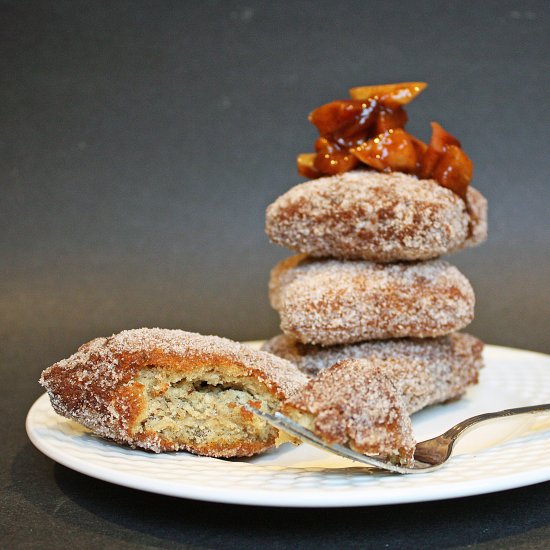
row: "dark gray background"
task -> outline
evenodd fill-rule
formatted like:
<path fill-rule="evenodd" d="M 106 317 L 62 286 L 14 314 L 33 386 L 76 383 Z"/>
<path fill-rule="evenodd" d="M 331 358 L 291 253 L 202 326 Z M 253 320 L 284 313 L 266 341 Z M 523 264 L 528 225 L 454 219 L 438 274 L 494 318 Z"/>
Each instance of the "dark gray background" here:
<path fill-rule="evenodd" d="M 270 244 L 262 231 L 266 204 L 297 182 L 295 155 L 310 150 L 316 133 L 306 120 L 310 109 L 345 95 L 349 86 L 422 79 L 431 85 L 409 108 L 411 132 L 427 139 L 430 120 L 437 120 L 460 139 L 475 164 L 474 184 L 490 199 L 490 239 L 485 245 L 450 258 L 471 280 L 477 295 L 476 319 L 469 330 L 490 343 L 550 352 L 550 238 L 548 173 L 550 166 L 550 3 L 541 1 L 188 2 L 1 2 L 0 173 L 0 345 L 2 353 L 2 508 L 0 532 L 13 548 L 57 543 L 61 546 L 165 546 L 176 543 L 213 547 L 252 547 L 423 546 L 463 546 L 477 541 L 489 546 L 547 547 L 550 539 L 548 483 L 499 494 L 441 503 L 350 511 L 290 512 L 201 504 L 143 494 L 101 483 L 55 465 L 28 444 L 22 427 L 27 409 L 41 391 L 36 382 L 41 370 L 93 337 L 137 326 L 174 327 L 242 339 L 261 339 L 277 333 L 277 318 L 267 305 L 266 284 L 270 267 L 289 252 Z"/>

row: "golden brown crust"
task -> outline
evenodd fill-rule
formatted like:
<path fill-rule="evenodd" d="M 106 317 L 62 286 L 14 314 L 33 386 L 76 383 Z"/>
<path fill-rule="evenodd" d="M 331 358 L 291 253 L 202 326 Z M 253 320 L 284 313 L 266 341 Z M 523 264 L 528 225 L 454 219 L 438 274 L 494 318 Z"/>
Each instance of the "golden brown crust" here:
<path fill-rule="evenodd" d="M 139 378 L 143 373 L 153 369 L 178 379 L 191 373 L 206 374 L 216 373 L 221 378 L 226 377 L 245 381 L 252 390 L 258 393 L 258 399 L 277 402 L 291 395 L 306 381 L 306 377 L 288 362 L 264 352 L 259 352 L 227 339 L 190 333 L 178 330 L 139 329 L 121 332 L 108 338 L 99 338 L 84 345 L 72 356 L 55 364 L 43 372 L 40 382 L 47 390 L 53 406 L 57 413 L 77 421 L 100 435 L 131 446 L 145 448 L 156 452 L 183 449 L 210 456 L 249 456 L 272 446 L 277 434 L 276 429 L 260 441 L 244 440 L 225 445 L 223 436 L 207 445 L 174 440 L 162 433 L 148 428 L 145 422 L 148 403 L 155 394 L 148 394 Z"/>
<path fill-rule="evenodd" d="M 366 261 L 341 261 L 329 259 L 312 259 L 300 254 L 282 261 L 273 269 L 269 286 L 271 303 L 281 316 L 281 331 L 306 344 L 317 344 L 325 346 L 358 342 L 365 340 L 411 337 L 437 337 L 463 328 L 472 321 L 475 299 L 473 291 L 467 279 L 453 266 L 441 260 L 412 263 L 378 264 Z"/>
<path fill-rule="evenodd" d="M 431 180 L 420 180 L 413 176 L 397 172 L 388 174 L 365 170 L 358 170 L 299 184 L 289 190 L 268 207 L 266 214 L 266 232 L 273 242 L 297 252 L 316 257 L 332 257 L 340 259 L 359 259 L 383 262 L 425 260 L 481 243 L 487 236 L 486 201 L 476 189 L 469 188 L 467 198 L 473 206 L 469 209 L 466 203 L 454 193 Z"/>
<path fill-rule="evenodd" d="M 298 393 L 283 405 L 282 412 L 310 429 L 327 442 L 341 444 L 368 455 L 377 455 L 387 459 L 395 459 L 405 464 L 410 464 L 413 458 L 414 444 L 411 421 L 408 413 L 406 400 L 399 388 L 392 369 L 393 361 L 351 359 L 342 361 L 323 371 Z"/>
<path fill-rule="evenodd" d="M 488 228 L 487 211 L 487 201 L 483 195 L 475 188 L 469 187 L 467 196 L 468 200 L 467 206 L 470 218 L 468 236 L 464 244 L 465 247 L 474 247 L 486 241 Z M 451 250 L 453 253 L 456 249 Z"/>
<path fill-rule="evenodd" d="M 341 346 L 336 350 L 308 347 L 293 343 L 283 336 L 265 347 L 289 358 L 294 357 L 298 365 L 306 355 L 317 355 L 316 366 L 323 365 L 317 376 L 297 394 L 285 403 L 282 411 L 309 427 L 328 442 L 348 445 L 364 453 L 398 458 L 405 463 L 412 463 L 414 443 L 409 415 L 425 407 L 458 399 L 470 385 L 477 384 L 479 372 L 483 365 L 482 355 L 483 343 L 468 334 L 453 334 L 434 342 L 404 341 L 367 342 L 353 346 Z M 331 358 L 339 361 L 331 366 L 326 365 Z"/>
<path fill-rule="evenodd" d="M 412 361 L 424 363 L 434 374 L 438 378 L 445 381 L 445 391 L 441 394 L 440 401 L 444 401 L 461 396 L 468 387 L 478 382 L 479 372 L 483 365 L 483 343 L 476 337 L 463 333 L 454 333 L 442 337 L 421 339 L 407 338 L 391 340 L 374 340 L 348 345 L 325 347 L 303 344 L 291 337 L 284 335 L 279 335 L 265 342 L 261 349 L 294 363 L 300 370 L 310 377 L 315 377 L 323 370 L 340 361 L 347 359 L 394 359 L 402 363 Z"/>

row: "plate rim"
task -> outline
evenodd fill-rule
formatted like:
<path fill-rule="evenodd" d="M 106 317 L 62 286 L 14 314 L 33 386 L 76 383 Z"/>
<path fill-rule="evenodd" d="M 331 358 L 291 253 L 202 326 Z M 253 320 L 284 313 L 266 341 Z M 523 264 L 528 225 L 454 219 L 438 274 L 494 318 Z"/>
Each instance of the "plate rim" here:
<path fill-rule="evenodd" d="M 85 460 L 69 454 L 65 454 L 35 433 L 33 421 L 38 409 L 46 404 L 51 407 L 47 393 L 44 393 L 34 401 L 27 414 L 25 425 L 29 439 L 37 449 L 56 462 L 75 471 L 103 481 L 133 489 L 180 498 L 186 498 L 203 501 L 230 504 L 298 508 L 320 508 L 386 505 L 443 500 L 485 494 L 532 485 L 550 480 L 550 466 L 532 469 L 525 472 L 506 473 L 483 479 L 467 480 L 450 485 L 444 482 L 430 486 L 428 491 L 411 490 L 410 487 L 394 488 L 381 497 L 379 487 L 372 496 L 368 494 L 368 489 L 338 493 L 327 493 L 326 489 L 306 489 L 301 491 L 300 498 L 290 502 L 286 491 L 277 492 L 242 486 L 236 493 L 235 488 L 191 485 L 185 486 L 185 495 L 180 484 L 170 485 L 169 481 L 162 479 L 152 479 L 129 472 L 123 472 L 95 464 L 91 465 Z M 528 354 L 537 356 L 550 362 L 550 355 L 539 352 L 503 346 L 486 345 L 486 353 Z M 330 494 L 330 501 L 318 499 L 321 494 Z M 198 457 L 190 455 L 194 459 L 216 460 L 209 457 Z M 257 345 L 263 341 L 253 341 L 246 344 Z M 430 473 L 414 475 L 428 476 Z M 145 452 L 139 450 L 131 452 Z"/>

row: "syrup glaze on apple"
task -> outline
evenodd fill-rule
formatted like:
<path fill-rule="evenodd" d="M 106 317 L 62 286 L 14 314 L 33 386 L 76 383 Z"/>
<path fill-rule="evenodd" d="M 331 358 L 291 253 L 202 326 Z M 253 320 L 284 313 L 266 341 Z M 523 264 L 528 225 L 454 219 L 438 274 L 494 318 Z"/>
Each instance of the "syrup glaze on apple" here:
<path fill-rule="evenodd" d="M 350 90 L 351 99 L 333 101 L 315 109 L 308 118 L 318 129 L 320 136 L 315 143 L 315 153 L 299 154 L 297 161 L 299 174 L 309 178 L 314 178 L 346 172 L 362 165 L 383 172 L 397 171 L 415 175 L 422 179 L 434 179 L 442 186 L 448 188 L 465 200 L 468 185 L 472 179 L 473 165 L 456 138 L 447 132 L 437 122 L 432 122 L 432 136 L 428 145 L 404 130 L 408 118 L 404 106 L 413 99 L 426 87 L 426 83 L 409 82 L 396 84 L 358 87 Z"/>

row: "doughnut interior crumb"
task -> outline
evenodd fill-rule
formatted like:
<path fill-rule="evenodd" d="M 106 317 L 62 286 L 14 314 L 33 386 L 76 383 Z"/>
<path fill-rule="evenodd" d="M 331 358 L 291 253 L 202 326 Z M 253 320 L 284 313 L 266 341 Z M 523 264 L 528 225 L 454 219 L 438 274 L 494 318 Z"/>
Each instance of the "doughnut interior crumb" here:
<path fill-rule="evenodd" d="M 306 383 L 307 377 L 291 363 L 275 356 L 226 339 L 177 330 L 144 328 L 125 331 L 107 338 L 97 338 L 80 347 L 75 354 L 54 364 L 43 372 L 40 381 L 47 391 L 54 409 L 57 413 L 78 422 L 98 435 L 123 444 L 156 452 L 185 450 L 200 455 L 220 457 L 251 456 L 278 444 L 278 430 L 269 426 L 243 406 L 247 404 L 271 413 L 286 399 Z"/>
<path fill-rule="evenodd" d="M 260 389 L 248 378 L 224 375 L 224 376 L 207 366 L 198 372 L 187 373 L 169 372 L 163 369 L 154 369 L 141 370 L 136 382 L 142 386 L 146 405 L 136 427 L 137 432 L 154 432 L 181 448 L 192 446 L 196 452 L 205 452 L 222 445 L 226 448 L 239 448 L 247 444 L 272 443 L 279 431 L 244 409 L 242 405 L 249 404 L 271 414 L 278 406 L 277 398 L 260 394 Z"/>

